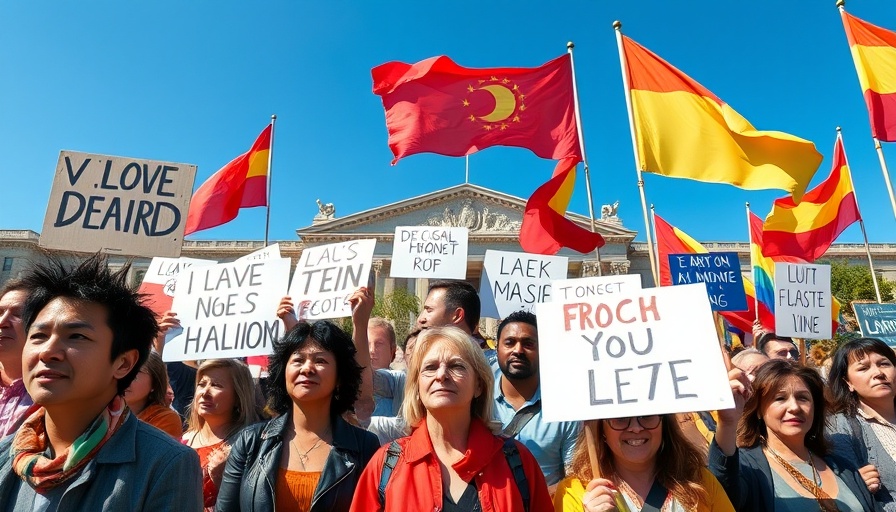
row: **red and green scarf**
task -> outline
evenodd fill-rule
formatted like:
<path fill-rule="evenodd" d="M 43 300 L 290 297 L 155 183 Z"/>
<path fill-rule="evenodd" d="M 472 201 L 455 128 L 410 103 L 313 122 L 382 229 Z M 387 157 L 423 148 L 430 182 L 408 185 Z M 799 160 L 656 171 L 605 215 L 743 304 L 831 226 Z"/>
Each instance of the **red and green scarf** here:
<path fill-rule="evenodd" d="M 47 491 L 63 483 L 76 474 L 92 459 L 125 421 L 131 412 L 122 398 L 117 395 L 81 436 L 79 436 L 68 450 L 51 459 L 46 454 L 48 446 L 45 421 L 46 410 L 42 407 L 38 407 L 27 418 L 13 438 L 12 447 L 13 470 L 16 474 L 37 491 Z"/>

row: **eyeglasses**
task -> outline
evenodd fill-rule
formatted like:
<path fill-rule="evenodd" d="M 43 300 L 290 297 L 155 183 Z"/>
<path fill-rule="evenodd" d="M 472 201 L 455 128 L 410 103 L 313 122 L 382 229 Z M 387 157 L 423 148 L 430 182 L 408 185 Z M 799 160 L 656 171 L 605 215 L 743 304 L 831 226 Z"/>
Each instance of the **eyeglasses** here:
<path fill-rule="evenodd" d="M 650 430 L 657 428 L 661 422 L 661 416 L 657 415 L 651 415 L 649 416 L 643 416 L 623 418 L 614 418 L 606 420 L 609 427 L 614 430 L 619 431 L 623 431 L 630 428 L 632 420 L 636 420 L 641 429 Z"/>

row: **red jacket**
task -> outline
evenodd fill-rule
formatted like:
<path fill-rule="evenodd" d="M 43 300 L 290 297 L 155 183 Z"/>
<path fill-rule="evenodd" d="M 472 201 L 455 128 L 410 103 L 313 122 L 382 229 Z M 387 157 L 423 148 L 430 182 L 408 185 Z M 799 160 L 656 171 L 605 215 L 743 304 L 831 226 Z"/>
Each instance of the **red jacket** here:
<path fill-rule="evenodd" d="M 386 487 L 386 507 L 380 505 L 378 488 L 388 445 L 382 446 L 374 455 L 360 477 L 351 507 L 352 512 L 385 511 L 441 511 L 443 502 L 443 489 L 439 464 L 434 452 L 427 428 L 424 423 L 409 436 L 398 440 L 402 451 Z M 523 512 L 523 503 L 505 456 L 502 451 L 503 439 L 496 436 L 479 420 L 474 419 L 471 424 L 467 450 L 463 458 L 452 466 L 465 482 L 475 481 L 481 506 L 483 512 Z M 530 512 L 553 511 L 552 503 L 543 474 L 531 453 L 521 444 L 517 443 L 530 492 Z"/>

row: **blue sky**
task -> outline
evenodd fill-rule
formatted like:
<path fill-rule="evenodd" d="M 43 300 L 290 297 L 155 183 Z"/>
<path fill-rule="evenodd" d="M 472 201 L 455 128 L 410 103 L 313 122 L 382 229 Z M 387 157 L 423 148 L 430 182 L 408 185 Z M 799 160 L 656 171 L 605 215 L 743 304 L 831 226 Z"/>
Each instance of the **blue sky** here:
<path fill-rule="evenodd" d="M 546 2 L 542 1 L 292 1 L 16 2 L 0 1 L 0 137 L 2 194 L 0 228 L 40 230 L 60 149 L 197 164 L 197 186 L 236 155 L 246 151 L 274 112 L 278 117 L 275 133 L 271 233 L 273 240 L 295 240 L 295 229 L 310 225 L 318 199 L 335 204 L 338 217 L 463 183 L 465 159 L 423 154 L 411 156 L 391 167 L 382 103 L 371 91 L 370 68 L 390 60 L 415 62 L 441 53 L 468 67 L 537 66 L 566 51 L 566 41 L 574 40 L 577 79 L 595 209 L 619 199 L 622 222 L 645 239 L 615 38 L 612 21 L 622 20 L 623 32 L 695 78 L 761 129 L 785 131 L 813 141 L 825 157 L 813 186 L 828 174 L 836 126 L 842 126 L 859 201 L 871 242 L 896 242 L 894 217 L 870 137 L 867 114 L 834 0 L 757 0 L 745 2 L 643 0 Z M 763 217 L 780 191 L 744 191 L 733 187 L 645 175 L 647 198 L 667 220 L 702 241 L 747 240 L 745 200 Z M 470 182 L 525 198 L 549 177 L 555 163 L 518 148 L 490 148 L 470 156 Z M 195 234 L 191 239 L 262 239 L 264 208 L 245 210 L 230 224 Z M 896 30 L 896 4 L 886 0 L 852 0 L 846 9 L 865 20 Z M 588 214 L 584 178 L 581 172 L 570 210 Z M 841 243 L 862 241 L 857 224 L 840 236 Z M 885 155 L 896 173 L 896 144 L 884 145 Z"/>

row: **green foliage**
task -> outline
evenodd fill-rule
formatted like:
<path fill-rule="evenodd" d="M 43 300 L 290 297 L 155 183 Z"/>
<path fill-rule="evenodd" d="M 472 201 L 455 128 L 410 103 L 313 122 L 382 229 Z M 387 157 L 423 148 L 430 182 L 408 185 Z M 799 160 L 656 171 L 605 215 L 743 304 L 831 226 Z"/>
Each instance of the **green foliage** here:
<path fill-rule="evenodd" d="M 402 345 L 406 336 L 413 328 L 420 310 L 420 300 L 417 296 L 402 288 L 398 288 L 391 293 L 377 299 L 372 312 L 372 316 L 385 318 L 389 320 L 393 323 L 398 343 Z"/>
<path fill-rule="evenodd" d="M 864 300 L 877 301 L 873 282 L 869 268 L 865 265 L 851 265 L 845 260 L 839 261 L 821 261 L 817 263 L 829 263 L 831 267 L 831 292 L 841 303 L 844 313 L 854 317 L 851 301 Z M 883 302 L 893 301 L 893 282 L 888 281 L 878 274 L 878 282 Z"/>

